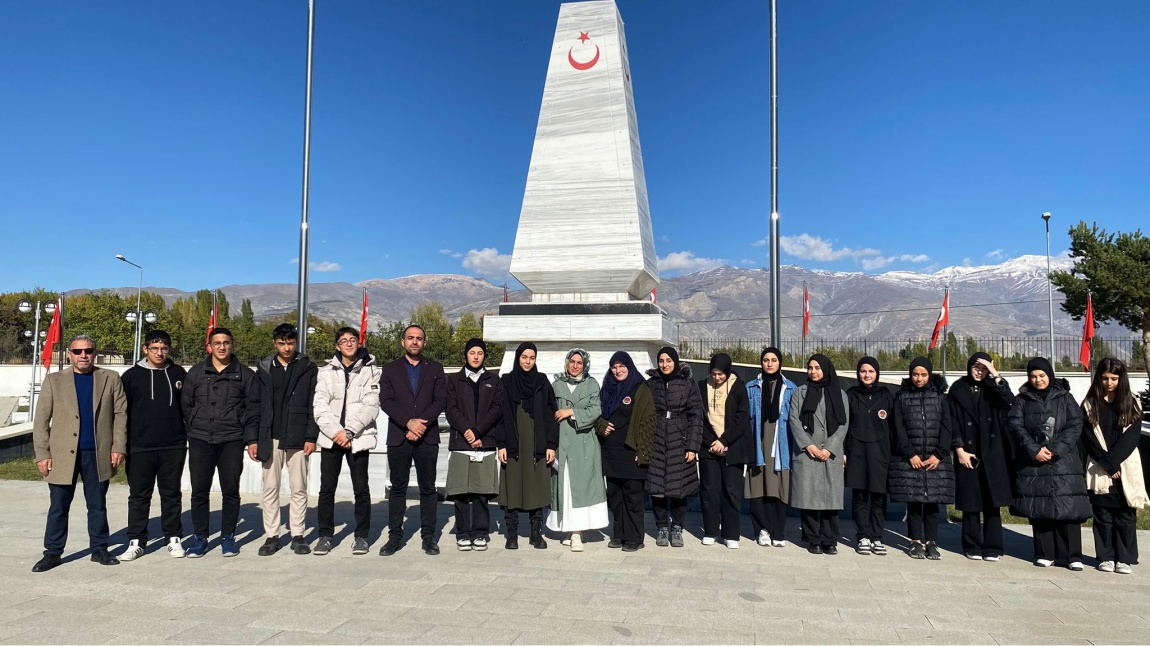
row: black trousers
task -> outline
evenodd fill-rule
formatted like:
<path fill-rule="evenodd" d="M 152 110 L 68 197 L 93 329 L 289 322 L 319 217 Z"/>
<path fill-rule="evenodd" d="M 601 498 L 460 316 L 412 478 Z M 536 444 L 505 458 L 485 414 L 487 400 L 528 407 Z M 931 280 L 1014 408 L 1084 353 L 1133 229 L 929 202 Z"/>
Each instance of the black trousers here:
<path fill-rule="evenodd" d="M 750 498 L 749 503 L 754 537 L 757 539 L 759 532 L 765 529 L 773 540 L 784 540 L 788 504 L 778 498 L 772 497 Z"/>
<path fill-rule="evenodd" d="M 913 541 L 937 542 L 939 516 L 939 503 L 907 502 L 907 523 L 908 537 Z"/>
<path fill-rule="evenodd" d="M 728 465 L 724 459 L 714 459 L 704 458 L 699 461 L 701 488 L 701 500 L 704 536 L 720 538 L 724 540 L 738 540 L 740 533 L 740 510 L 744 486 L 743 465 Z"/>
<path fill-rule="evenodd" d="M 439 447 L 422 441 L 414 443 L 405 440 L 401 445 L 388 447 L 388 463 L 390 472 L 389 515 L 389 536 L 402 538 L 408 486 L 412 466 L 415 466 L 420 502 L 421 536 L 424 540 L 434 538 L 437 514 L 437 496 L 435 484 L 436 467 Z"/>
<path fill-rule="evenodd" d="M 370 451 L 354 452 L 334 444 L 331 449 L 321 449 L 320 454 L 320 487 L 317 507 L 319 536 L 334 537 L 334 504 L 335 493 L 341 473 L 343 461 L 347 463 L 353 488 L 355 525 L 354 534 L 356 538 L 367 538 L 370 530 L 371 505 L 368 470 Z"/>
<path fill-rule="evenodd" d="M 1076 522 L 1034 519 L 1030 521 L 1032 527 L 1035 558 L 1053 561 L 1057 564 L 1062 565 L 1082 560 L 1081 524 Z"/>
<path fill-rule="evenodd" d="M 488 497 L 480 494 L 464 494 L 456 497 L 454 501 L 456 524 L 456 530 L 457 540 L 482 537 L 486 538 L 490 530 L 490 513 L 488 503 Z"/>
<path fill-rule="evenodd" d="M 107 549 L 109 530 L 106 509 L 106 495 L 110 481 L 100 481 L 98 470 L 97 455 L 96 450 L 81 450 L 76 453 L 75 465 L 70 485 L 49 484 L 50 500 L 50 507 L 47 518 L 44 540 L 44 555 L 61 556 L 67 541 L 70 506 L 74 498 L 78 476 L 82 478 L 84 495 L 87 509 L 87 522 L 90 548 L 94 550 Z"/>
<path fill-rule="evenodd" d="M 1138 552 L 1136 528 L 1136 510 L 1129 507 L 1111 507 L 1093 506 L 1094 516 L 1093 533 L 1095 541 L 1096 555 L 1099 561 L 1114 561 L 1131 565 L 1138 564 Z"/>
<path fill-rule="evenodd" d="M 635 543 L 643 543 L 645 535 L 644 512 L 644 480 L 607 477 L 606 482 L 607 501 L 613 520 L 611 531 L 612 539 Z"/>
<path fill-rule="evenodd" d="M 652 497 L 652 507 L 655 520 L 657 527 L 662 528 L 668 528 L 672 526 L 682 527 L 683 525 L 687 508 L 687 500 L 683 498 L 661 497 Z"/>
<path fill-rule="evenodd" d="M 867 539 L 873 542 L 882 542 L 885 529 L 887 495 L 884 493 L 872 492 L 860 489 L 852 489 L 852 517 L 856 527 L 856 540 Z"/>
<path fill-rule="evenodd" d="M 201 440 L 189 438 L 188 462 L 191 485 L 191 515 L 195 534 L 205 536 L 209 534 L 210 496 L 213 477 L 217 471 L 222 498 L 221 535 L 235 534 L 240 508 L 239 486 L 245 452 L 243 439 L 213 445 Z"/>
<path fill-rule="evenodd" d="M 187 448 L 137 452 L 127 455 L 126 473 L 129 486 L 127 535 L 129 539 L 139 540 L 142 544 L 147 541 L 151 502 L 154 489 L 158 486 L 160 498 L 162 530 L 166 539 L 182 537 L 183 533 L 181 524 L 182 502 L 181 480 L 187 455 Z"/>
<path fill-rule="evenodd" d="M 962 545 L 965 553 L 987 556 L 1002 556 L 1004 552 L 1004 543 L 1001 511 L 998 507 L 987 506 L 983 512 L 963 512 L 962 519 Z"/>
<path fill-rule="evenodd" d="M 803 509 L 800 514 L 802 534 L 802 540 L 810 545 L 818 545 L 825 547 L 836 545 L 840 536 L 839 512 L 835 510 L 807 510 Z"/>
<path fill-rule="evenodd" d="M 519 520 L 520 513 L 528 513 L 530 521 L 537 521 L 542 524 L 545 520 L 543 508 L 529 510 L 525 510 L 516 508 L 504 508 L 504 515 L 505 523 L 508 535 L 518 532 Z"/>

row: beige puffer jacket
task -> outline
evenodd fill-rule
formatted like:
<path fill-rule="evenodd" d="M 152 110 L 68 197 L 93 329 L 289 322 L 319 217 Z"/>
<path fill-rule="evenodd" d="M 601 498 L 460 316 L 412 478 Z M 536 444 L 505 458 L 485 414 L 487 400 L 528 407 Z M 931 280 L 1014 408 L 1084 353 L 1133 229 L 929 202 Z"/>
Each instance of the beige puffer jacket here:
<path fill-rule="evenodd" d="M 313 404 L 314 416 L 320 431 L 317 444 L 325 450 L 334 447 L 333 438 L 345 428 L 352 432 L 352 452 L 358 452 L 374 449 L 377 444 L 376 420 L 380 410 L 379 389 L 381 370 L 375 363 L 375 357 L 364 352 L 357 360 L 346 379 L 343 366 L 338 355 L 329 360 L 319 371 Z M 344 425 L 340 424 L 340 413 L 344 411 Z"/>

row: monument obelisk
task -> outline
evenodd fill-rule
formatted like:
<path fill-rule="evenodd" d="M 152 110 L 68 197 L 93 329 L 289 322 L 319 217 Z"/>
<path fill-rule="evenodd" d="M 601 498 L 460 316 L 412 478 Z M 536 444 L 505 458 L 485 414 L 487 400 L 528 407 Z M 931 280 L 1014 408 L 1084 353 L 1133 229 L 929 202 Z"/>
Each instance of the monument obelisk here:
<path fill-rule="evenodd" d="M 511 369 L 515 345 L 525 340 L 537 343 L 539 369 L 546 373 L 562 372 L 565 353 L 574 346 L 591 352 L 594 375 L 601 378 L 611 351 L 628 350 L 641 371 L 651 366 L 658 347 L 678 344 L 677 328 L 648 296 L 660 284 L 623 25 L 614 0 L 598 0 L 561 4 L 554 38 L 510 268 L 511 274 L 532 293 L 530 303 L 502 303 L 498 315 L 484 318 L 484 336 L 487 341 L 508 344 L 502 371 Z"/>

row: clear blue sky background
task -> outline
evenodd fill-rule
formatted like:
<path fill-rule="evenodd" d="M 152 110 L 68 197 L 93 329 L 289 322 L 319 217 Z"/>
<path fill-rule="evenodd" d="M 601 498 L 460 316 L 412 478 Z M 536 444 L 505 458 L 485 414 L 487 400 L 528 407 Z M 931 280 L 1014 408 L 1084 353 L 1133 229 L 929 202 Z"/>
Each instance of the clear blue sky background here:
<path fill-rule="evenodd" d="M 853 271 L 926 270 L 1045 251 L 1040 211 L 1052 210 L 1055 252 L 1067 246 L 1066 228 L 1081 218 L 1114 230 L 1134 230 L 1150 216 L 1150 45 L 1150 1 L 1054 1 L 868 2 L 779 0 L 781 203 L 786 263 Z M 134 286 L 136 271 L 112 258 L 119 252 L 145 267 L 145 284 L 194 289 L 238 283 L 295 282 L 298 251 L 307 2 L 303 0 L 199 1 L 195 2 L 10 0 L 2 5 L 0 211 L 5 232 L 0 289 Z M 350 281 L 424 273 L 471 273 L 499 281 L 513 242 L 559 2 L 536 0 L 490 2 L 318 0 L 313 123 L 312 281 Z M 709 2 L 622 0 L 657 247 L 668 274 L 725 264 L 765 267 L 768 204 L 768 19 L 765 1 Z"/>

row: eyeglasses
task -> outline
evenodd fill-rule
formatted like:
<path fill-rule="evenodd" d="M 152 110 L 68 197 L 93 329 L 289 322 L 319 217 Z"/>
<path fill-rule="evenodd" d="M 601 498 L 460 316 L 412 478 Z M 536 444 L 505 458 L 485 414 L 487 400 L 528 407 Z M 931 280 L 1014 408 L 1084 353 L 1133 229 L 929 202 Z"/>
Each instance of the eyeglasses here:
<path fill-rule="evenodd" d="M 76 356 L 83 355 L 94 355 L 97 351 L 93 348 L 79 348 L 75 349 L 70 349 L 71 354 Z"/>
<path fill-rule="evenodd" d="M 158 347 L 149 347 L 145 348 L 147 352 L 160 353 L 170 353 L 170 347 L 164 346 Z"/>
<path fill-rule="evenodd" d="M 622 369 L 627 369 L 627 366 L 623 364 L 618 364 L 610 366 L 610 370 L 615 371 Z"/>
<path fill-rule="evenodd" d="M 344 338 L 337 341 L 337 345 L 353 345 L 358 344 L 358 338 Z"/>
<path fill-rule="evenodd" d="M 210 345 L 217 348 L 229 347 L 234 344 L 230 341 L 222 341 L 220 342 L 212 342 Z"/>

